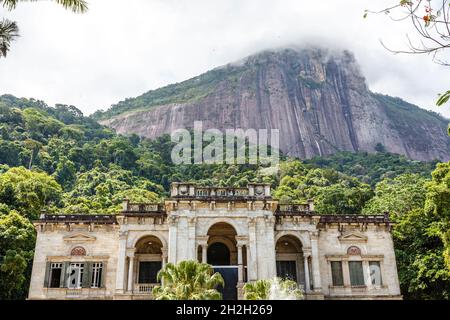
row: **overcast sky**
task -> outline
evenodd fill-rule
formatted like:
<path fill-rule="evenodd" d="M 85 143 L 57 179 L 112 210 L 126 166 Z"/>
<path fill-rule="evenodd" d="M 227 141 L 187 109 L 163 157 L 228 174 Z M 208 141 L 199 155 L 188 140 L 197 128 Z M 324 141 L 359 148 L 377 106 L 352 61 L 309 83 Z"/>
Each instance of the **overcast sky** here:
<path fill-rule="evenodd" d="M 89 13 L 81 15 L 66 11 L 56 3 L 45 1 L 20 3 L 15 11 L 8 12 L 1 8 L 0 15 L 17 21 L 22 35 L 13 45 L 8 57 L 0 60 L 0 94 L 8 93 L 21 97 L 32 97 L 43 100 L 49 104 L 62 103 L 75 105 L 87 115 L 129 97 L 137 96 L 151 89 L 190 78 L 218 66 L 234 61 L 261 50 L 285 46 L 317 43 L 330 48 L 345 48 L 354 52 L 372 91 L 398 96 L 425 108 L 450 116 L 450 107 L 433 107 L 437 94 L 450 88 L 450 69 L 434 64 L 429 56 L 392 55 L 380 45 L 380 38 L 392 48 L 405 48 L 405 33 L 410 29 L 408 24 L 393 23 L 383 15 L 362 19 L 364 9 L 378 9 L 394 0 L 323 0 L 319 1 L 291 0 L 89 0 Z"/>

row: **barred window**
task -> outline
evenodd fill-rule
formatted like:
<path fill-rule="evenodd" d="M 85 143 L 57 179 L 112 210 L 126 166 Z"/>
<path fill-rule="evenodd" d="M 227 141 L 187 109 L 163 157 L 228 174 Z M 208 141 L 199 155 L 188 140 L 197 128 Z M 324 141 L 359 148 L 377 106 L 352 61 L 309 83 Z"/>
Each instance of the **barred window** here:
<path fill-rule="evenodd" d="M 50 278 L 49 287 L 52 288 L 59 288 L 60 286 L 61 277 L 62 273 L 62 263 L 51 263 L 50 270 Z"/>
<path fill-rule="evenodd" d="M 342 263 L 341 261 L 331 261 L 331 262 L 332 282 L 333 286 L 343 286 L 344 284 L 343 278 Z"/>
<path fill-rule="evenodd" d="M 99 262 L 100 263 L 93 263 L 92 266 L 91 288 L 99 288 L 102 286 L 103 268 L 103 263 Z"/>
<path fill-rule="evenodd" d="M 363 270 L 362 261 L 350 261 L 349 264 L 350 277 L 350 281 L 352 286 L 364 286 L 365 284 L 364 279 L 364 275 Z"/>

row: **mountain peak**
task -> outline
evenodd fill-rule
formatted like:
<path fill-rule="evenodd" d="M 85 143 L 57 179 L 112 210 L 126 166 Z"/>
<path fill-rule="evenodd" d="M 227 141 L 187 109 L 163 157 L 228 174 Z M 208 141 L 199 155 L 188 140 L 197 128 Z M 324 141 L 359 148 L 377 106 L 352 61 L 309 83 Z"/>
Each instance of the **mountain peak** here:
<path fill-rule="evenodd" d="M 377 145 L 382 144 L 388 152 L 402 154 L 417 160 L 450 159 L 450 141 L 446 134 L 447 123 L 442 117 L 386 96 L 376 95 L 369 91 L 356 59 L 351 52 L 344 50 L 340 51 L 314 47 L 300 48 L 294 47 L 263 51 L 210 71 L 191 79 L 148 92 L 136 98 L 120 102 L 104 113 L 95 114 L 98 120 L 122 133 L 133 133 L 152 138 L 179 128 L 191 128 L 195 121 L 203 121 L 205 129 L 212 128 L 225 129 L 229 128 L 280 129 L 281 150 L 289 155 L 304 158 L 331 154 L 338 151 L 365 151 L 374 152 Z"/>

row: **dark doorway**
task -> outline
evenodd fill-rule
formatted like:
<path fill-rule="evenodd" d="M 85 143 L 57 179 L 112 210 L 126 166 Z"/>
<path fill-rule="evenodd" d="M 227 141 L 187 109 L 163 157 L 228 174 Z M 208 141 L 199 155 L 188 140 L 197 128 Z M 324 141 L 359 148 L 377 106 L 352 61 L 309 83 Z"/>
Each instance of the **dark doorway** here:
<path fill-rule="evenodd" d="M 220 273 L 224 279 L 225 285 L 224 287 L 220 286 L 217 290 L 222 293 L 223 300 L 237 300 L 237 293 L 238 271 L 238 267 L 225 267 L 221 268 L 216 266 L 213 271 Z"/>
<path fill-rule="evenodd" d="M 277 276 L 284 279 L 289 279 L 294 281 L 297 282 L 297 274 L 296 261 L 276 261 Z"/>
<path fill-rule="evenodd" d="M 208 264 L 215 266 L 226 266 L 230 265 L 230 251 L 226 245 L 220 242 L 216 242 L 208 246 L 207 255 L 207 260 Z"/>
<path fill-rule="evenodd" d="M 158 283 L 157 278 L 157 274 L 161 268 L 162 266 L 162 262 L 160 261 L 145 261 L 139 263 L 139 283 L 142 284 L 151 284 Z"/>

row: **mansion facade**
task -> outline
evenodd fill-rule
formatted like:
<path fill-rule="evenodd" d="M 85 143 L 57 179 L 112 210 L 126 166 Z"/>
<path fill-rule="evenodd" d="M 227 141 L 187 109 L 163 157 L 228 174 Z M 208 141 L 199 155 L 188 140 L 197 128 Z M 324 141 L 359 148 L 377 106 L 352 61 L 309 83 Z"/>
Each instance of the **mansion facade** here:
<path fill-rule="evenodd" d="M 313 201 L 299 205 L 282 204 L 271 197 L 270 184 L 249 184 L 247 188 L 202 187 L 195 184 L 183 183 L 172 183 L 169 197 L 161 204 L 137 204 L 124 201 L 122 212 L 115 215 L 55 215 L 43 214 L 35 223 L 37 238 L 29 295 L 29 299 L 152 299 L 152 288 L 158 284 L 157 273 L 168 262 L 176 263 L 185 260 L 196 260 L 209 263 L 224 276 L 225 285 L 221 290 L 225 299 L 242 299 L 242 287 L 247 282 L 262 279 L 270 279 L 276 276 L 293 279 L 303 289 L 306 299 L 401 299 L 394 251 L 388 215 L 371 216 L 365 215 L 319 215 L 315 213 Z"/>

